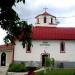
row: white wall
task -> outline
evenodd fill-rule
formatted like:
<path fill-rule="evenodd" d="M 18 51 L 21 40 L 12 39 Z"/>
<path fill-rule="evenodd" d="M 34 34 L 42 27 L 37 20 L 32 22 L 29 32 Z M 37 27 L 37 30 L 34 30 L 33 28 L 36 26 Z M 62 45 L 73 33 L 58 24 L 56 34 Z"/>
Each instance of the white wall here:
<path fill-rule="evenodd" d="M 14 60 L 17 61 L 41 61 L 41 53 L 44 53 L 44 49 L 47 53 L 50 53 L 50 57 L 53 58 L 58 61 L 75 61 L 75 41 L 65 41 L 65 53 L 60 53 L 60 42 L 62 41 L 48 41 L 50 40 L 46 41 L 44 41 L 40 40 L 42 41 L 36 40 L 38 41 L 32 41 L 33 46 L 31 48 L 31 53 L 26 53 L 26 49 L 22 47 L 21 42 L 16 41 L 16 43 L 14 53 Z"/>
<path fill-rule="evenodd" d="M 36 24 L 37 27 L 37 25 L 42 26 L 50 26 L 55 27 L 56 25 L 55 26 L 56 22 L 56 18 L 51 16 L 46 16 L 47 20 L 47 23 L 44 23 L 44 16 L 40 16 L 38 17 L 39 19 L 39 24 Z M 53 20 L 54 25 L 52 24 L 51 26 L 50 24 L 51 22 L 51 18 L 53 18 Z"/>

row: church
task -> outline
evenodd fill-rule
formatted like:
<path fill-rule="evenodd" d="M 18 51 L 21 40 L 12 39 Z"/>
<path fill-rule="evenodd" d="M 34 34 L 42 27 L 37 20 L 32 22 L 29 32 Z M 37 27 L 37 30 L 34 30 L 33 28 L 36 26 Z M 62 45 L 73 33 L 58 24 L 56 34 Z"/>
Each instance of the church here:
<path fill-rule="evenodd" d="M 44 66 L 45 58 L 46 57 L 54 58 L 55 62 L 55 67 L 60 67 L 58 66 L 62 63 L 64 67 L 75 67 L 75 28 L 71 27 L 57 27 L 57 18 L 58 17 L 54 16 L 46 11 L 44 12 L 43 13 L 36 16 L 35 19 L 36 19 L 36 23 L 32 28 L 32 46 L 30 47 L 26 45 L 26 46 L 24 49 L 22 46 L 22 42 L 18 42 L 20 41 L 18 40 L 15 41 L 15 45 L 14 46 L 10 44 L 8 46 L 6 45 L 0 45 L 0 66 L 7 66 L 11 63 L 14 62 L 18 63 L 25 62 L 27 66 L 31 65 L 32 64 L 34 66 Z"/>

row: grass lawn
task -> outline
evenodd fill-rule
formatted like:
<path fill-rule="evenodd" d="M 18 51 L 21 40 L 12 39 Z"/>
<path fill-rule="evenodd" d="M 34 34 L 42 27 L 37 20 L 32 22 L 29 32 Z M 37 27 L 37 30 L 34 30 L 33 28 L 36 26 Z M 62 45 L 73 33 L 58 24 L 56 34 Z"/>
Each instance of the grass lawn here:
<path fill-rule="evenodd" d="M 46 74 L 43 73 L 43 71 L 37 72 L 36 75 L 75 75 L 75 69 L 55 69 L 51 71 L 47 70 Z"/>

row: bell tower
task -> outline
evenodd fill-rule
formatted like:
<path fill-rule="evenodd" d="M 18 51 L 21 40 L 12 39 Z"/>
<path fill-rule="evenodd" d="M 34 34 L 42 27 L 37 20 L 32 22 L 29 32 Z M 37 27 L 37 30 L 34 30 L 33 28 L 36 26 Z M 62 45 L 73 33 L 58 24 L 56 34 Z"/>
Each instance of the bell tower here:
<path fill-rule="evenodd" d="M 45 10 L 42 14 L 40 14 L 35 17 L 36 19 L 36 26 L 45 26 L 56 27 L 57 25 L 57 21 L 56 17 L 50 14 L 46 11 L 46 9 L 47 9 L 49 8 L 44 8 Z"/>

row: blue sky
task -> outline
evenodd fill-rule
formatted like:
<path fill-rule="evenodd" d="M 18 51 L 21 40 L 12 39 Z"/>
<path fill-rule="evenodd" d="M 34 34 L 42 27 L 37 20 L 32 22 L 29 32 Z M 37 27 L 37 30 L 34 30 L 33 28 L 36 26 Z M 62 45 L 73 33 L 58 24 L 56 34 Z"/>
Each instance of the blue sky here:
<path fill-rule="evenodd" d="M 44 12 L 44 9 L 43 8 L 47 7 L 48 9 L 47 8 L 48 13 L 49 13 L 57 17 L 69 17 L 67 18 L 57 18 L 60 23 L 57 25 L 60 27 L 75 27 L 75 0 L 26 0 L 26 3 L 24 4 L 21 2 L 17 4 L 15 5 L 17 6 L 13 6 L 13 8 L 18 14 L 21 19 L 21 20 L 25 20 L 29 22 L 27 23 L 32 23 L 34 26 L 36 21 L 35 19 L 35 15 L 36 17 L 39 13 L 40 14 Z M 4 30 L 0 29 L 0 44 L 1 44 L 5 43 L 3 41 L 4 36 L 5 38 L 6 32 Z"/>

